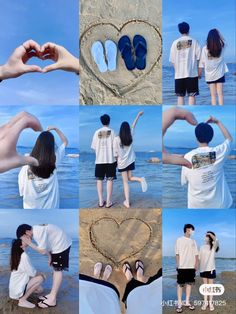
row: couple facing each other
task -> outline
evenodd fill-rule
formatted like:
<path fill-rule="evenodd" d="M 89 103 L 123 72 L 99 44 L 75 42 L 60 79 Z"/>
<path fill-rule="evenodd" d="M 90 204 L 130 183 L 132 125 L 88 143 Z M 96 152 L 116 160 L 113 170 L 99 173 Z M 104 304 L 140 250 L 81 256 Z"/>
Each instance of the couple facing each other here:
<path fill-rule="evenodd" d="M 26 249 L 29 247 L 41 254 L 48 256 L 48 265 L 53 268 L 53 281 L 51 290 L 48 295 L 40 296 L 39 295 L 37 307 L 44 308 L 55 307 L 57 303 L 57 296 L 62 282 L 63 276 L 62 271 L 68 271 L 69 267 L 69 254 L 72 241 L 59 227 L 51 224 L 38 225 L 32 226 L 25 224 L 23 224 L 17 227 L 16 234 L 17 238 L 12 241 L 10 264 L 11 272 L 9 286 L 9 295 L 11 299 L 18 300 L 18 306 L 26 308 L 35 308 L 35 305 L 27 300 L 33 293 L 42 294 L 43 291 L 42 284 L 46 279 L 45 274 L 37 271 L 32 264 Z M 32 242 L 33 239 L 37 244 L 37 245 Z"/>
<path fill-rule="evenodd" d="M 124 200 L 123 204 L 126 208 L 130 207 L 129 181 L 134 182 L 140 182 L 143 193 L 147 191 L 147 184 L 144 177 L 136 177 L 132 175 L 132 172 L 135 168 L 135 159 L 136 159 L 133 145 L 134 131 L 139 118 L 143 115 L 143 112 L 139 112 L 134 120 L 132 125 L 125 121 L 120 125 L 119 135 L 116 136 L 114 130 L 109 127 L 110 123 L 110 116 L 105 114 L 99 118 L 103 126 L 94 133 L 92 141 L 91 148 L 95 151 L 96 157 L 95 164 L 95 177 L 97 181 L 98 202 L 98 206 L 109 208 L 113 206 L 112 200 L 113 180 L 116 179 L 116 167 L 117 167 L 122 176 L 125 200 Z M 103 182 L 106 177 L 107 184 L 107 196 L 105 201 L 103 197 Z"/>
<path fill-rule="evenodd" d="M 224 59 L 225 42 L 219 31 L 216 29 L 211 29 L 208 34 L 205 46 L 201 49 L 199 43 L 189 35 L 190 27 L 188 23 L 184 22 L 177 25 L 181 36 L 181 37 L 175 40 L 172 45 L 170 51 L 170 56 L 169 61 L 173 64 L 175 72 L 175 93 L 178 98 L 178 105 L 183 105 L 186 92 L 189 98 L 189 105 L 195 104 L 195 96 L 199 95 L 198 79 L 201 78 L 203 69 L 205 70 L 205 80 L 209 87 L 211 96 L 211 105 L 217 105 L 217 94 L 219 105 L 223 105 L 223 83 L 225 83 L 225 73 L 229 71 Z"/>
<path fill-rule="evenodd" d="M 177 313 L 183 313 L 183 305 L 187 307 L 191 310 L 195 309 L 194 305 L 190 301 L 192 285 L 195 283 L 195 278 L 196 272 L 199 268 L 200 272 L 200 276 L 203 280 L 203 284 L 213 284 L 216 277 L 215 257 L 215 253 L 219 251 L 219 242 L 216 237 L 215 233 L 211 231 L 207 231 L 205 235 L 205 243 L 201 246 L 199 251 L 195 240 L 190 237 L 193 237 L 195 228 L 192 224 L 186 224 L 184 227 L 184 235 L 178 238 L 175 245 L 176 262 L 177 278 L 177 288 L 178 304 L 176 310 Z M 207 310 L 208 306 L 210 311 L 214 311 L 213 299 L 213 295 L 204 295 L 204 299 L 203 304 L 201 308 L 203 311 Z M 186 289 L 186 301 L 182 303 L 182 295 L 184 286 Z"/>

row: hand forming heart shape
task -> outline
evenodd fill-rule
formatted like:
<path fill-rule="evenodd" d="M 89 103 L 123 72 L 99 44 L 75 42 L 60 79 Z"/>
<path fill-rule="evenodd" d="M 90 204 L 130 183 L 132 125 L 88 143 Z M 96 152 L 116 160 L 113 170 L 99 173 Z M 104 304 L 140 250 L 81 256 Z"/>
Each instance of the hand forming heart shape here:
<path fill-rule="evenodd" d="M 36 72 L 46 73 L 52 71 L 60 69 L 66 71 L 74 72 L 79 74 L 79 62 L 78 58 L 74 57 L 69 51 L 62 46 L 52 43 L 48 42 L 41 46 L 36 42 L 32 40 L 25 41 L 21 46 L 17 47 L 10 57 L 6 64 L 0 67 L 0 80 L 18 77 L 25 73 Z M 40 66 L 34 65 L 27 65 L 27 63 L 32 57 L 36 57 L 42 60 L 50 60 L 54 61 L 54 63 L 43 68 L 43 70 Z"/>

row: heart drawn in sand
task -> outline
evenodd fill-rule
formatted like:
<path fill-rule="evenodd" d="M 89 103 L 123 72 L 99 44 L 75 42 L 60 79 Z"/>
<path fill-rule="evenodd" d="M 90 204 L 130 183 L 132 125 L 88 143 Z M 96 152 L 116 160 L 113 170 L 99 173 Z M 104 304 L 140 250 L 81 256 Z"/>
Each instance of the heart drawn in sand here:
<path fill-rule="evenodd" d="M 140 219 L 136 218 L 129 218 L 119 221 L 113 218 L 109 217 L 104 217 L 97 220 L 91 224 L 90 229 L 90 240 L 93 247 L 102 255 L 107 259 L 117 266 L 126 260 L 134 256 L 143 250 L 150 241 L 152 234 L 152 229 L 150 225 L 144 221 Z"/>
<path fill-rule="evenodd" d="M 96 78 L 118 97 L 122 97 L 126 93 L 130 91 L 141 82 L 140 81 L 152 72 L 159 62 L 162 54 L 162 38 L 158 28 L 146 21 L 142 20 L 130 20 L 119 26 L 109 22 L 97 23 L 90 26 L 83 32 L 80 38 L 80 46 L 82 62 Z M 140 34 L 146 39 L 148 51 L 147 54 L 147 64 L 145 70 L 141 71 L 137 70 L 129 71 L 126 68 L 123 59 L 118 51 L 117 63 L 117 67 L 116 71 L 100 73 L 91 55 L 91 47 L 94 41 L 100 41 L 104 44 L 107 39 L 113 40 L 117 44 L 121 36 L 128 35 L 132 43 L 133 38 L 136 34 Z"/>

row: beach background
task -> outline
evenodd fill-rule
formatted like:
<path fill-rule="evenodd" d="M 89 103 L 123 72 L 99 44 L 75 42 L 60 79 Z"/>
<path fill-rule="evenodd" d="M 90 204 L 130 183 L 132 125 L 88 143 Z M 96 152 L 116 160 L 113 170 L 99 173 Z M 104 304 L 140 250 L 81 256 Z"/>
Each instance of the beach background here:
<path fill-rule="evenodd" d="M 78 118 L 78 106 L 53 106 L 49 107 L 43 106 L 0 106 L 0 125 L 7 123 L 13 116 L 22 111 L 26 111 L 36 116 L 40 121 L 45 130 L 50 124 L 60 128 L 67 138 L 69 143 L 68 148 L 66 148 L 65 157 L 59 165 L 57 170 L 58 172 L 59 187 L 60 191 L 60 208 L 65 208 L 67 209 L 79 207 L 79 141 Z M 0 174 L 0 208 L 7 208 L 11 209 L 16 208 L 22 208 L 23 204 L 23 201 L 19 194 L 18 185 L 18 175 L 20 171 L 20 167 Z M 22 132 L 18 142 L 17 151 L 23 155 L 31 152 L 39 133 L 35 132 L 30 129 L 27 129 Z M 52 132 L 55 137 L 56 147 L 60 146 L 61 142 L 57 134 L 54 131 Z"/>
<path fill-rule="evenodd" d="M 9 280 L 10 276 L 9 263 L 11 244 L 12 240 L 15 236 L 15 231 L 18 225 L 25 223 L 32 225 L 46 223 L 55 224 L 64 230 L 73 240 L 70 252 L 69 272 L 64 272 L 63 282 L 58 295 L 57 306 L 54 308 L 44 310 L 47 313 L 54 314 L 65 313 L 72 314 L 77 313 L 79 306 L 79 280 L 78 276 L 79 270 L 78 260 L 79 248 L 78 236 L 79 220 L 78 210 L 73 210 L 69 211 L 65 210 L 48 210 L 45 217 L 45 210 L 21 210 L 23 211 L 15 210 L 10 211 L 1 209 L 0 212 L 0 313 L 5 314 L 9 313 L 20 314 L 28 314 L 32 312 L 32 310 L 17 307 L 17 301 L 12 300 L 7 296 L 9 295 L 8 288 Z M 32 263 L 37 270 L 46 273 L 47 279 L 43 285 L 45 294 L 49 293 L 52 283 L 52 270 L 49 268 L 46 256 L 41 255 L 29 248 L 28 251 Z M 30 302 L 37 303 L 37 295 L 33 294 L 30 298 Z M 41 309 L 35 308 L 33 312 L 38 313 L 42 311 Z"/>
<path fill-rule="evenodd" d="M 174 92 L 174 70 L 169 61 L 170 49 L 173 41 L 181 36 L 178 30 L 178 23 L 185 21 L 190 24 L 190 35 L 198 41 L 202 47 L 205 45 L 208 32 L 215 27 L 220 31 L 226 42 L 225 54 L 225 61 L 228 65 L 229 71 L 226 75 L 226 82 L 224 85 L 224 105 L 235 105 L 236 99 L 236 67 L 235 58 L 236 48 L 235 41 L 231 39 L 235 37 L 235 0 L 230 0 L 223 2 L 220 0 L 214 0 L 214 7 L 210 1 L 199 0 L 197 10 L 194 2 L 192 1 L 179 0 L 178 2 L 174 0 L 163 1 L 162 11 L 163 17 L 163 76 L 162 80 L 163 100 L 163 105 L 174 105 L 178 102 Z M 211 102 L 209 89 L 205 81 L 204 75 L 200 81 L 199 79 L 199 87 L 200 95 L 195 98 L 198 105 L 209 105 Z"/>
<path fill-rule="evenodd" d="M 93 276 L 93 269 L 96 262 L 100 261 L 105 265 L 109 264 L 113 267 L 113 271 L 109 281 L 117 287 L 122 298 L 126 284 L 126 280 L 122 270 L 122 265 L 125 260 L 129 261 L 132 267 L 137 259 L 141 259 L 145 267 L 145 276 L 150 277 L 157 273 L 157 270 L 162 267 L 161 237 L 162 233 L 161 220 L 161 209 L 152 209 L 148 210 L 142 209 L 128 209 L 121 211 L 118 209 L 82 209 L 80 212 L 80 273 Z M 95 242 L 96 246 L 92 245 L 90 232 L 96 236 L 92 238 Z M 122 303 L 122 313 L 124 313 L 124 307 Z M 120 226 L 116 225 L 115 220 Z"/>
<path fill-rule="evenodd" d="M 216 254 L 216 271 L 217 277 L 215 282 L 223 284 L 225 288 L 224 294 L 213 298 L 216 302 L 214 313 L 233 313 L 236 305 L 235 295 L 236 273 L 235 242 L 235 217 L 236 213 L 235 209 L 213 211 L 210 209 L 199 210 L 179 209 L 164 209 L 162 213 L 163 229 L 163 256 L 162 260 L 163 266 L 163 287 L 164 313 L 170 313 L 174 311 L 175 302 L 177 298 L 176 293 L 176 263 L 174 249 L 176 240 L 183 235 L 183 228 L 184 224 L 189 223 L 193 224 L 195 228 L 195 232 L 193 238 L 196 242 L 199 249 L 204 243 L 205 233 L 212 230 L 216 235 L 219 242 L 219 250 Z M 191 300 L 195 302 L 196 308 L 195 313 L 202 313 L 200 308 L 203 297 L 198 291 L 199 287 L 202 283 L 202 279 L 200 278 L 199 271 L 196 272 L 196 282 L 193 288 Z"/>
<path fill-rule="evenodd" d="M 161 154 L 162 146 L 161 131 L 162 111 L 160 106 L 147 106 L 141 109 L 145 112 L 139 119 L 135 129 L 133 143 L 136 155 L 135 168 L 132 175 L 136 176 L 145 177 L 148 185 L 148 190 L 143 194 L 140 184 L 135 182 L 130 182 L 130 199 L 132 208 L 157 208 L 161 207 L 162 189 L 162 169 Z M 140 110 L 139 106 L 122 107 L 112 106 L 80 106 L 80 160 L 79 164 L 80 180 L 80 208 L 96 208 L 98 201 L 96 185 L 96 180 L 94 175 L 95 167 L 95 154 L 91 148 L 92 139 L 95 131 L 103 126 L 100 121 L 100 116 L 107 113 L 111 119 L 110 126 L 118 135 L 121 123 L 125 120 L 132 124 L 137 114 Z M 122 178 L 117 170 L 117 180 L 114 181 L 113 197 L 114 207 L 123 208 L 124 196 Z M 153 158 L 157 158 L 157 162 L 152 163 L 149 161 Z"/>
<path fill-rule="evenodd" d="M 151 0 L 144 6 L 142 1 L 138 0 L 134 0 L 131 2 L 123 2 L 100 0 L 99 2 L 89 1 L 80 1 L 80 43 L 81 71 L 80 75 L 81 79 L 80 90 L 80 103 L 90 105 L 95 104 L 160 104 L 162 101 L 161 81 L 162 77 L 161 50 L 161 25 L 162 21 L 161 0 Z M 134 70 L 133 72 L 127 70 L 119 52 L 117 57 L 118 63 L 117 70 L 113 72 L 108 72 L 101 74 L 91 56 L 90 50 L 94 41 L 99 40 L 103 42 L 107 39 L 111 39 L 117 43 L 119 39 L 122 35 L 128 35 L 132 39 L 135 34 L 140 34 L 146 38 L 148 50 L 147 59 L 147 68 L 143 71 Z M 131 20 L 134 20 L 123 28 L 120 34 L 115 27 L 106 23 L 112 24 L 119 28 Z M 95 24 L 99 25 L 95 28 L 89 28 Z M 140 78 L 140 74 L 145 76 Z"/>
<path fill-rule="evenodd" d="M 206 106 L 188 106 L 187 110 L 191 111 L 195 116 L 198 122 L 206 121 L 209 117 L 211 115 L 218 119 L 227 127 L 233 138 L 232 149 L 229 158 L 226 160 L 224 168 L 225 174 L 233 199 L 232 209 L 236 207 L 236 185 L 235 181 L 236 169 L 236 147 L 235 136 L 236 132 L 235 127 L 236 123 L 235 116 L 235 106 L 218 107 Z M 163 193 L 162 200 L 163 208 L 187 208 L 187 185 L 181 187 L 181 167 L 179 166 L 165 164 L 163 167 L 163 180 L 162 185 Z M 194 126 L 189 125 L 186 121 L 177 121 L 167 130 L 164 140 L 165 146 L 168 152 L 183 155 L 190 151 L 198 146 L 195 136 L 194 130 Z M 224 142 L 224 138 L 221 132 L 217 126 L 213 124 L 211 124 L 214 130 L 214 137 L 208 146 L 216 146 Z M 171 106 L 163 106 L 163 111 L 168 110 Z"/>

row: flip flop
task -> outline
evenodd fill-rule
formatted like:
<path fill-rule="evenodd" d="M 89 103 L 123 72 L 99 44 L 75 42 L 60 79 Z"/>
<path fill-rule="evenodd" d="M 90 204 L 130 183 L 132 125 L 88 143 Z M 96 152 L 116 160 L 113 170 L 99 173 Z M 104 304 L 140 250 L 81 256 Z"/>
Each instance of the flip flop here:
<path fill-rule="evenodd" d="M 136 57 L 136 61 L 135 64 L 136 68 L 140 70 L 144 70 L 146 67 L 147 46 L 147 43 L 144 37 L 140 35 L 135 35 L 133 39 L 133 44 L 135 52 Z"/>
<path fill-rule="evenodd" d="M 144 273 L 144 265 L 142 261 L 140 260 L 136 260 L 135 263 L 136 273 L 140 267 L 140 270 L 141 268 Z M 137 265 L 138 262 L 138 267 Z"/>
<path fill-rule="evenodd" d="M 38 300 L 43 301 L 44 301 L 48 298 L 45 296 L 40 296 L 39 295 Z"/>
<path fill-rule="evenodd" d="M 101 206 L 98 202 L 98 207 L 101 208 L 103 208 L 105 206 L 106 202 L 104 200 L 102 205 Z"/>
<path fill-rule="evenodd" d="M 184 304 L 184 306 L 188 308 L 188 309 L 192 311 L 195 310 L 194 304 L 193 306 L 190 302 L 188 305 Z"/>
<path fill-rule="evenodd" d="M 146 192 L 148 188 L 146 180 L 143 176 L 141 179 L 142 180 L 141 183 L 142 192 Z"/>
<path fill-rule="evenodd" d="M 114 71 L 116 70 L 117 62 L 117 48 L 116 44 L 112 41 L 110 40 L 106 40 L 105 42 L 105 46 L 106 56 L 108 68 L 109 71 Z"/>
<path fill-rule="evenodd" d="M 182 306 L 178 306 L 176 309 L 177 314 L 178 313 L 182 313 L 183 311 L 183 310 Z"/>
<path fill-rule="evenodd" d="M 126 277 L 126 272 L 129 271 L 130 271 L 130 272 L 132 276 L 131 280 L 133 278 L 133 274 L 132 271 L 131 266 L 128 262 L 124 262 L 122 266 L 123 273 L 124 273 Z M 125 269 L 124 271 L 124 267 L 125 265 Z M 128 280 L 127 276 L 126 279 Z"/>
<path fill-rule="evenodd" d="M 56 307 L 56 303 L 55 305 L 50 305 L 45 302 L 46 301 L 42 301 L 37 304 L 38 307 L 43 309 L 46 308 Z M 41 307 L 40 304 L 44 304 L 45 306 L 46 307 Z"/>
<path fill-rule="evenodd" d="M 133 50 L 131 42 L 129 37 L 127 36 L 122 36 L 119 41 L 118 43 L 118 47 L 121 53 L 121 55 L 125 63 L 127 69 L 131 71 L 134 69 L 135 69 L 135 62 L 133 56 Z"/>
<path fill-rule="evenodd" d="M 99 41 L 95 41 L 92 46 L 91 49 L 91 53 L 95 62 L 98 67 L 99 71 L 102 73 L 106 72 L 108 68 L 107 67 L 106 60 L 105 62 L 104 48 L 101 42 Z"/>
<path fill-rule="evenodd" d="M 107 265 L 105 268 L 102 279 L 106 281 L 108 281 L 109 277 L 110 277 L 112 272 L 112 268 L 111 265 Z"/>
<path fill-rule="evenodd" d="M 95 264 L 94 267 L 94 275 L 96 278 L 100 278 L 102 268 L 102 264 L 103 263 L 99 262 Z"/>
<path fill-rule="evenodd" d="M 111 208 L 114 204 L 115 203 L 111 203 L 109 206 L 105 206 L 105 208 Z"/>

